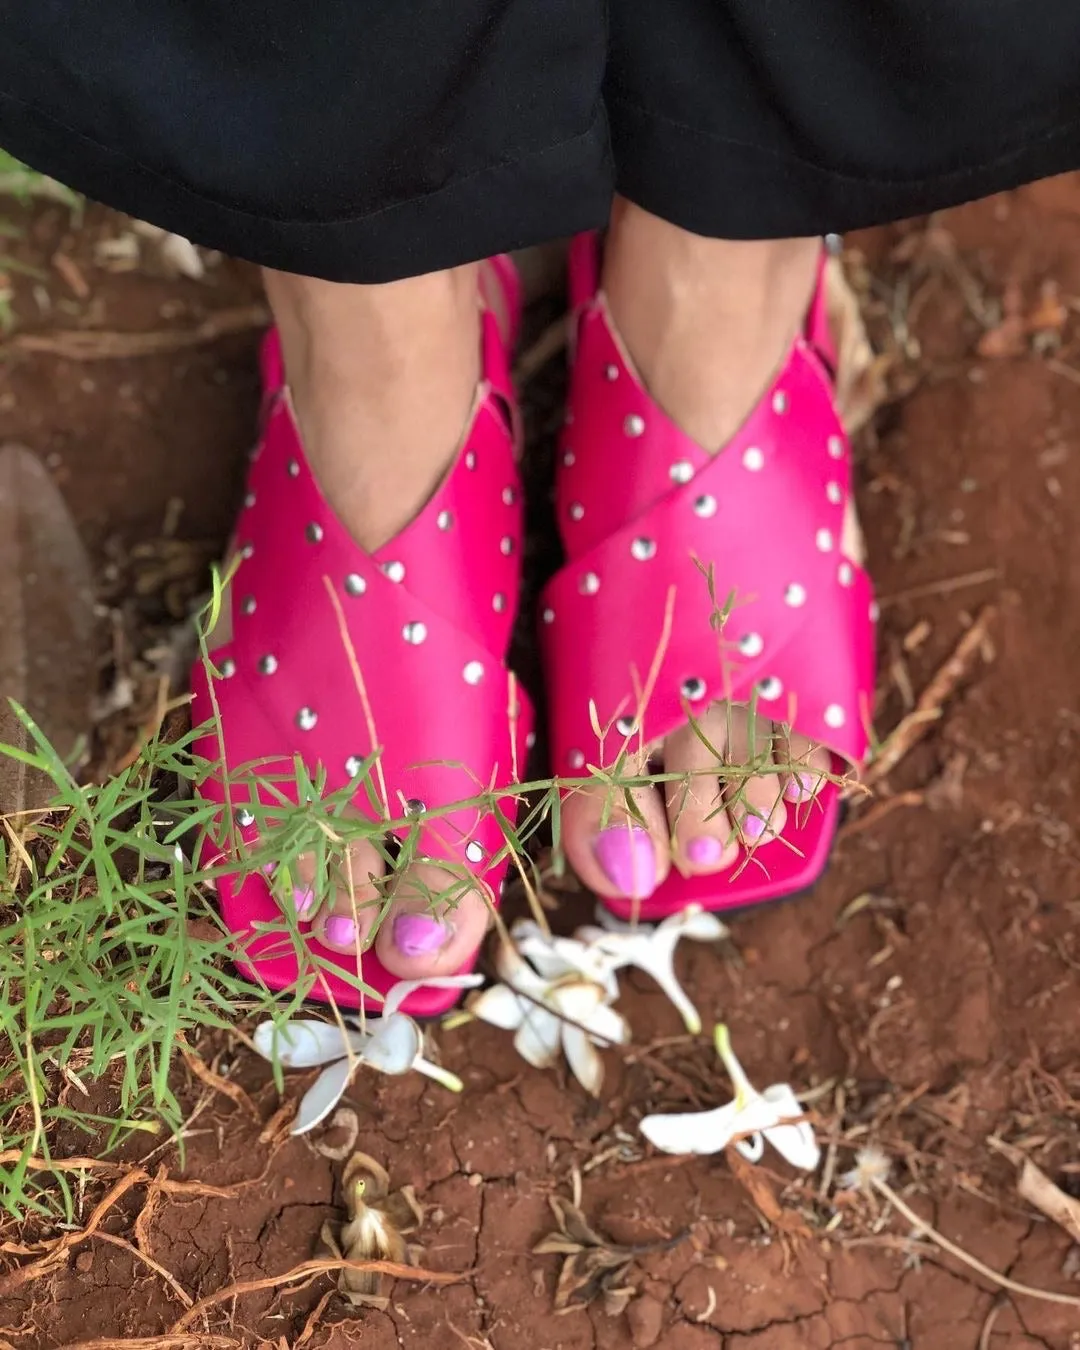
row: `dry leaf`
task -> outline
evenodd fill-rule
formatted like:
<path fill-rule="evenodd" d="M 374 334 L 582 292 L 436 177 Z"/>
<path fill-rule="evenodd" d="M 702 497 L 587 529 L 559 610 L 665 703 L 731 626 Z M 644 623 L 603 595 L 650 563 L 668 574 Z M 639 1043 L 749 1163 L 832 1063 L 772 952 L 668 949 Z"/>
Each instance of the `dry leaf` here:
<path fill-rule="evenodd" d="M 783 1208 L 776 1196 L 763 1169 L 749 1162 L 732 1145 L 725 1149 L 725 1155 L 730 1169 L 735 1179 L 747 1193 L 752 1203 L 764 1220 L 782 1232 L 792 1236 L 809 1237 L 810 1231 L 806 1224 L 793 1212 Z"/>
<path fill-rule="evenodd" d="M 1080 1243 L 1080 1202 L 1066 1194 L 1029 1160 L 1025 1159 L 1022 1165 L 1018 1185 L 1018 1193 L 1071 1236 L 1075 1242 Z"/>
<path fill-rule="evenodd" d="M 673 1238 L 638 1246 L 623 1246 L 610 1242 L 591 1227 L 580 1210 L 572 1203 L 559 1197 L 549 1200 L 558 1225 L 557 1230 L 548 1234 L 533 1247 L 534 1254 L 555 1254 L 564 1257 L 556 1285 L 554 1304 L 556 1311 L 564 1311 L 602 1299 L 605 1312 L 613 1316 L 620 1314 L 638 1291 L 626 1281 L 635 1258 L 655 1252 L 669 1250 L 685 1239 L 687 1231 Z"/>
<path fill-rule="evenodd" d="M 92 571 L 76 526 L 60 494 L 40 460 L 24 447 L 9 445 L 0 450 L 0 742 L 24 749 L 37 749 L 7 702 L 12 697 L 24 706 L 62 759 L 68 760 L 91 725 L 91 707 L 97 681 Z M 0 754 L 0 813 L 11 813 L 44 806 L 56 791 L 49 776 Z"/>
<path fill-rule="evenodd" d="M 840 417 L 849 436 L 854 436 L 871 418 L 886 397 L 885 375 L 892 361 L 886 356 L 876 356 L 869 341 L 856 296 L 845 276 L 842 263 L 838 258 L 829 257 L 825 270 L 826 306 L 829 326 L 837 351 L 836 401 Z"/>

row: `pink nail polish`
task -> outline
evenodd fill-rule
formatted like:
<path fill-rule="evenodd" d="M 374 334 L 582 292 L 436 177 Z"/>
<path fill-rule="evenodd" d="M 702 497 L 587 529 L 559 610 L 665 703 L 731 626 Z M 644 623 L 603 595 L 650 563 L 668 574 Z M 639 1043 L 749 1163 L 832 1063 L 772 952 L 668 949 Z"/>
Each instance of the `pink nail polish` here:
<path fill-rule="evenodd" d="M 814 775 L 804 772 L 795 772 L 785 788 L 784 795 L 787 800 L 797 802 L 804 800 L 812 796 L 816 780 Z"/>
<path fill-rule="evenodd" d="M 434 953 L 447 944 L 451 935 L 449 927 L 440 920 L 428 914 L 399 914 L 393 921 L 392 932 L 394 944 L 404 956 L 417 957 Z"/>
<path fill-rule="evenodd" d="M 751 841 L 760 840 L 766 830 L 766 823 L 761 817 L 748 813 L 742 819 L 740 826 L 743 836 Z"/>
<path fill-rule="evenodd" d="M 629 899 L 645 899 L 651 895 L 656 885 L 656 860 L 654 847 L 649 834 L 638 826 L 616 825 L 601 831 L 593 845 L 595 855 L 605 875 L 622 896 Z"/>
<path fill-rule="evenodd" d="M 294 886 L 293 891 L 293 897 L 296 915 L 300 919 L 305 919 L 317 905 L 316 897 L 314 892 L 310 887 Z"/>
<path fill-rule="evenodd" d="M 326 936 L 329 942 L 335 945 L 345 947 L 355 944 L 356 932 L 356 926 L 353 920 L 348 916 L 334 915 L 327 920 L 325 927 Z"/>
<path fill-rule="evenodd" d="M 708 866 L 716 863 L 722 855 L 723 847 L 718 839 L 712 836 L 701 836 L 690 839 L 686 847 L 686 856 L 691 863 L 698 866 Z"/>

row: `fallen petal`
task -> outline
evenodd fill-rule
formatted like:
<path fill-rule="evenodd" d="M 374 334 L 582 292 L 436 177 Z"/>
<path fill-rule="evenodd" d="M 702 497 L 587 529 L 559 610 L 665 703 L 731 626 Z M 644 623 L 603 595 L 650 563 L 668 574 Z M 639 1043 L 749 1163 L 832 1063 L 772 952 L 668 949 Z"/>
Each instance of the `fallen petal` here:
<path fill-rule="evenodd" d="M 373 1068 L 388 1075 L 396 1075 L 409 1072 L 422 1050 L 422 1037 L 419 1028 L 412 1018 L 401 1012 L 382 1017 L 363 1054 L 363 1062 Z"/>
<path fill-rule="evenodd" d="M 448 988 L 465 989 L 476 988 L 484 982 L 484 976 L 474 971 L 455 976 L 435 977 L 412 981 L 398 981 L 388 990 L 380 1013 L 385 1018 L 393 1016 L 412 993 L 421 988 Z"/>
<path fill-rule="evenodd" d="M 764 1155 L 765 1143 L 764 1134 L 756 1132 L 735 1142 L 735 1147 L 742 1157 L 753 1163 L 759 1162 Z"/>
<path fill-rule="evenodd" d="M 368 1038 L 363 1033 L 346 1029 L 344 1033 L 336 1024 L 306 1019 L 299 1019 L 278 1025 L 266 1020 L 255 1028 L 252 1039 L 257 1052 L 268 1060 L 279 1062 L 284 1068 L 297 1069 L 313 1067 L 348 1057 L 350 1050 L 355 1054 L 361 1054 Z"/>
<path fill-rule="evenodd" d="M 508 986 L 504 984 L 497 984 L 490 987 L 470 1000 L 468 1006 L 469 1012 L 475 1017 L 491 1025 L 507 1030 L 516 1030 L 521 1024 L 529 1005 Z"/>
<path fill-rule="evenodd" d="M 625 1018 L 614 1009 L 606 1005 L 601 1005 L 594 1010 L 586 1023 L 589 1034 L 601 1044 L 627 1044 L 630 1039 L 630 1030 Z"/>
<path fill-rule="evenodd" d="M 655 1147 L 667 1153 L 708 1155 L 722 1151 L 735 1135 L 744 1132 L 739 1122 L 736 1104 L 733 1102 L 710 1111 L 678 1114 L 659 1114 L 647 1116 L 640 1122 L 640 1130 Z"/>
<path fill-rule="evenodd" d="M 660 929 L 674 928 L 680 935 L 697 941 L 717 941 L 728 935 L 730 929 L 713 913 L 704 909 L 699 905 L 691 905 L 680 913 L 670 916 L 659 925 Z"/>
<path fill-rule="evenodd" d="M 809 1171 L 816 1169 L 820 1160 L 820 1151 L 810 1121 L 798 1119 L 806 1113 L 788 1084 L 778 1084 L 767 1087 L 761 1095 L 777 1123 L 764 1130 L 765 1138 L 792 1166 Z"/>
<path fill-rule="evenodd" d="M 350 1079 L 352 1066 L 347 1060 L 342 1060 L 325 1068 L 302 1099 L 298 1113 L 290 1133 L 296 1135 L 305 1133 L 321 1122 L 338 1104 Z"/>
<path fill-rule="evenodd" d="M 503 941 L 497 944 L 494 961 L 498 976 L 502 981 L 532 998 L 542 998 L 548 982 L 537 973 L 511 942 Z"/>
<path fill-rule="evenodd" d="M 604 1072 L 603 1063 L 598 1052 L 586 1032 L 577 1027 L 564 1024 L 562 1031 L 562 1044 L 564 1053 L 573 1075 L 586 1091 L 597 1097 L 603 1080 Z"/>
<path fill-rule="evenodd" d="M 521 1025 L 514 1038 L 514 1046 L 520 1056 L 533 1066 L 539 1068 L 548 1068 L 557 1060 L 561 1039 L 562 1024 L 556 1017 L 545 1009 L 533 1005 L 528 1007 Z"/>
<path fill-rule="evenodd" d="M 555 939 L 545 933 L 534 920 L 520 919 L 511 927 L 511 937 L 519 953 L 528 960 L 537 972 L 546 980 L 555 979 L 577 968 L 567 960 L 564 955 L 557 953 L 555 942 L 566 940 Z"/>

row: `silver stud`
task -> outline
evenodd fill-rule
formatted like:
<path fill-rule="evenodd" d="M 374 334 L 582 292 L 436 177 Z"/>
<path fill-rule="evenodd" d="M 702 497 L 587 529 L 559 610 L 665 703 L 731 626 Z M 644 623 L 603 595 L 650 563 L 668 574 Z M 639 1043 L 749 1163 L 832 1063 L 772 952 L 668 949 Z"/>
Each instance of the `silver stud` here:
<path fill-rule="evenodd" d="M 356 777 L 361 771 L 363 767 L 363 762 L 361 758 L 355 755 L 351 755 L 345 762 L 345 770 L 350 780 Z"/>
<path fill-rule="evenodd" d="M 827 499 L 831 504 L 840 505 L 843 500 L 843 493 L 840 484 L 834 481 L 829 481 L 826 486 L 826 495 Z"/>
<path fill-rule="evenodd" d="M 514 505 L 516 497 L 513 487 L 507 485 L 502 492 L 502 500 L 505 505 L 510 506 Z"/>
<path fill-rule="evenodd" d="M 290 477 L 295 478 L 299 476 L 300 470 L 299 462 L 294 458 L 290 458 L 287 463 L 287 471 Z"/>
<path fill-rule="evenodd" d="M 573 451 L 569 449 L 563 452 L 562 460 L 563 466 L 567 468 L 572 467 L 575 462 L 575 455 Z"/>
<path fill-rule="evenodd" d="M 453 518 L 450 511 L 445 509 L 439 512 L 436 522 L 439 529 L 443 531 L 448 531 L 451 527 L 453 522 Z"/>
<path fill-rule="evenodd" d="M 344 590 L 351 596 L 359 596 L 365 593 L 366 589 L 366 581 L 361 575 L 354 573 L 349 573 L 344 580 Z"/>
<path fill-rule="evenodd" d="M 592 572 L 587 572 L 581 578 L 579 582 L 579 591 L 583 594 L 591 595 L 597 593 L 600 588 L 600 579 L 596 573 Z"/>
<path fill-rule="evenodd" d="M 470 863 L 477 864 L 483 860 L 484 856 L 484 849 L 477 841 L 471 841 L 466 845 L 465 852 L 465 857 Z"/>
<path fill-rule="evenodd" d="M 604 376 L 609 382 L 613 382 L 617 380 L 619 376 L 619 370 L 617 366 L 613 364 L 609 364 L 605 366 Z"/>
<path fill-rule="evenodd" d="M 743 467 L 750 471 L 755 472 L 759 471 L 764 467 L 765 461 L 765 456 L 763 451 L 759 447 L 751 446 L 744 451 L 742 457 L 742 463 Z"/>
<path fill-rule="evenodd" d="M 313 543 L 317 543 L 321 541 L 323 537 L 323 528 L 316 522 L 310 522 L 307 526 L 305 532 L 308 542 Z"/>
<path fill-rule="evenodd" d="M 657 551 L 657 545 L 654 540 L 644 537 L 637 537 L 631 542 L 630 550 L 632 557 L 639 561 L 647 561 L 652 559 Z"/>
<path fill-rule="evenodd" d="M 633 734 L 637 728 L 636 720 L 632 717 L 622 717 L 616 720 L 616 728 L 621 736 L 627 737 Z"/>
<path fill-rule="evenodd" d="M 852 584 L 854 576 L 853 568 L 849 562 L 844 561 L 840 563 L 838 570 L 838 579 L 841 585 L 847 587 Z"/>
<path fill-rule="evenodd" d="M 749 658 L 757 657 L 764 650 L 764 641 L 761 635 L 755 632 L 749 632 L 739 639 L 737 644 L 741 654 Z"/>
<path fill-rule="evenodd" d="M 405 624 L 402 630 L 402 635 L 405 641 L 412 645 L 419 645 L 424 642 L 427 636 L 427 629 L 425 623 L 418 621 L 414 621 Z"/>
<path fill-rule="evenodd" d="M 700 677 L 690 677 L 681 684 L 681 694 L 689 701 L 698 701 L 703 697 L 706 691 L 705 681 Z"/>
<path fill-rule="evenodd" d="M 418 816 L 423 815 L 426 811 L 426 804 L 420 799 L 416 798 L 406 799 L 405 806 L 405 811 L 408 816 Z"/>
<path fill-rule="evenodd" d="M 645 430 L 645 423 L 644 418 L 637 414 L 629 414 L 624 421 L 624 431 L 627 436 L 633 438 L 641 437 Z"/>
<path fill-rule="evenodd" d="M 775 413 L 782 416 L 787 410 L 788 406 L 788 398 L 785 392 L 781 391 L 777 391 L 774 395 L 772 401 L 772 407 Z"/>
<path fill-rule="evenodd" d="M 846 723 L 846 715 L 843 708 L 837 704 L 830 704 L 824 711 L 823 717 L 827 726 L 833 729 L 839 729 Z"/>
<path fill-rule="evenodd" d="M 245 494 L 244 501 L 244 508 L 251 509 L 256 504 L 256 496 L 253 491 L 249 491 Z"/>
<path fill-rule="evenodd" d="M 467 684 L 475 686 L 482 680 L 484 673 L 484 668 L 482 663 L 476 659 L 467 663 L 463 669 L 463 676 Z"/>
<path fill-rule="evenodd" d="M 248 542 L 243 545 L 240 551 L 241 558 L 245 560 L 250 560 L 254 553 L 254 547 L 252 543 Z"/>
<path fill-rule="evenodd" d="M 272 653 L 267 653 L 259 659 L 258 666 L 259 671 L 264 675 L 270 675 L 276 672 L 278 668 L 278 662 L 276 657 Z"/>
<path fill-rule="evenodd" d="M 826 528 L 821 528 L 816 532 L 815 539 L 816 546 L 820 551 L 825 552 L 831 551 L 834 545 L 834 541 L 833 536 L 830 530 Z"/>
<path fill-rule="evenodd" d="M 880 617 L 880 605 L 875 601 L 871 601 L 868 612 L 871 622 L 877 623 Z"/>
<path fill-rule="evenodd" d="M 470 451 L 465 454 L 465 464 L 467 469 L 471 470 L 475 470 L 476 466 L 476 456 L 474 452 Z"/>
<path fill-rule="evenodd" d="M 300 709 L 296 715 L 295 721 L 297 725 L 301 730 L 308 731 L 314 728 L 317 721 L 317 714 L 312 708 L 305 706 Z"/>
<path fill-rule="evenodd" d="M 395 583 L 399 583 L 403 581 L 405 574 L 405 566 L 399 561 L 389 561 L 380 565 L 381 569 L 390 581 Z"/>
<path fill-rule="evenodd" d="M 493 610 L 497 613 L 501 613 L 505 610 L 506 602 L 506 597 L 501 593 L 495 593 L 492 600 L 492 604 Z"/>
<path fill-rule="evenodd" d="M 504 536 L 500 542 L 500 550 L 504 556 L 510 556 L 514 550 L 514 541 L 512 537 L 508 536 Z"/>
<path fill-rule="evenodd" d="M 568 761 L 572 769 L 578 770 L 585 766 L 585 755 L 579 750 L 570 750 L 568 757 Z"/>
<path fill-rule="evenodd" d="M 585 511 L 584 506 L 579 503 L 572 503 L 568 510 L 568 515 L 572 521 L 579 521 L 584 517 Z"/>
<path fill-rule="evenodd" d="M 844 443 L 842 437 L 835 435 L 831 435 L 828 439 L 827 444 L 828 452 L 830 456 L 836 459 L 843 459 L 844 451 Z"/>
<path fill-rule="evenodd" d="M 249 616 L 255 612 L 256 608 L 256 600 L 254 596 L 249 595 L 244 598 L 241 604 L 241 611 L 244 616 Z"/>
<path fill-rule="evenodd" d="M 552 608 L 548 607 L 543 610 L 542 617 L 542 621 L 546 624 L 550 624 L 554 622 L 555 616 L 555 612 Z"/>
<path fill-rule="evenodd" d="M 530 750 L 536 745 L 536 733 L 533 731 L 528 731 L 525 741 L 526 748 Z"/>
<path fill-rule="evenodd" d="M 249 808 L 241 806 L 234 811 L 234 817 L 236 824 L 242 828 L 247 828 L 255 823 L 255 817 L 253 813 Z"/>
<path fill-rule="evenodd" d="M 693 478 L 694 474 L 693 466 L 689 461 L 681 460 L 671 464 L 669 471 L 669 475 L 673 482 L 680 484 L 684 484 L 688 482 Z"/>
<path fill-rule="evenodd" d="M 231 658 L 226 658 L 221 662 L 219 670 L 220 677 L 224 679 L 230 678 L 235 674 L 236 670 L 235 661 Z"/>
<path fill-rule="evenodd" d="M 784 602 L 791 607 L 800 607 L 805 604 L 807 597 L 807 591 L 800 583 L 792 583 L 787 586 L 784 595 Z"/>
<path fill-rule="evenodd" d="M 696 499 L 693 504 L 693 509 L 696 515 L 703 518 L 708 518 L 714 516 L 717 510 L 717 501 L 715 497 L 710 494 L 703 494 Z"/>
<path fill-rule="evenodd" d="M 773 701 L 779 698 L 783 691 L 782 682 L 775 676 L 769 676 L 757 683 L 757 690 L 760 697 L 767 701 Z"/>

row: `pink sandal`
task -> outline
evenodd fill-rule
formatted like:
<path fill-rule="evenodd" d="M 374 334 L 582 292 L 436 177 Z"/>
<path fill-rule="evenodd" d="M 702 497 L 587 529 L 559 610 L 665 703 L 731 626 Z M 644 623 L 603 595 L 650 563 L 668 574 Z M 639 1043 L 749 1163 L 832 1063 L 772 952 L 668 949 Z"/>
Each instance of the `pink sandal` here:
<path fill-rule="evenodd" d="M 483 315 L 483 386 L 460 454 L 431 500 L 396 538 L 372 555 L 359 548 L 322 496 L 306 461 L 287 398 L 278 335 L 270 333 L 263 347 L 264 431 L 254 457 L 233 547 L 240 559 L 232 584 L 233 640 L 210 653 L 221 731 L 201 736 L 194 750 L 218 767 L 199 787 L 204 798 L 230 804 L 236 831 L 203 845 L 203 866 L 237 857 L 237 837 L 250 846 L 258 836 L 250 774 L 237 778 L 242 765 L 259 776 L 258 795 L 264 809 L 281 802 L 274 789 L 295 803 L 298 759 L 313 778 L 322 769 L 328 793 L 355 784 L 354 808 L 371 818 L 398 822 L 399 837 L 418 829 L 417 856 L 447 860 L 474 875 L 496 903 L 508 863 L 508 847 L 495 815 L 470 808 L 424 819 L 426 811 L 494 793 L 505 816 L 515 819 L 514 785 L 532 739 L 532 710 L 504 662 L 517 603 L 522 529 L 515 407 L 507 349 L 491 312 Z M 223 918 L 244 945 L 239 969 L 275 990 L 296 982 L 299 963 L 267 876 L 243 861 L 218 883 Z M 443 1012 L 459 992 L 426 985 L 408 998 L 408 1012 L 423 1016 Z M 314 994 L 353 1008 L 361 996 L 332 971 L 321 971 Z M 198 662 L 192 675 L 194 723 L 209 721 L 214 710 L 207 670 Z M 515 325 L 521 305 L 516 273 L 509 258 L 492 261 Z M 364 951 L 360 972 L 364 983 L 383 993 L 395 980 L 372 950 Z M 310 939 L 310 948 L 322 961 L 355 973 L 356 960 Z M 365 775 L 363 762 L 378 748 L 378 767 Z M 229 773 L 229 794 L 220 768 L 223 757 Z M 357 666 L 340 631 L 344 624 Z"/>
<path fill-rule="evenodd" d="M 575 329 L 573 379 L 555 491 L 567 562 L 544 592 L 541 622 L 554 773 L 582 779 L 588 765 L 610 766 L 621 748 L 664 738 L 719 698 L 749 704 L 831 750 L 837 775 L 857 769 L 866 755 L 874 682 L 874 603 L 868 574 L 838 551 L 851 484 L 850 446 L 833 401 L 835 357 L 826 319 L 822 272 L 807 323 L 776 378 L 725 451 L 712 457 L 681 431 L 649 397 L 630 367 L 600 297 L 598 240 L 584 235 L 571 249 L 571 294 Z M 801 892 L 813 885 L 825 868 L 840 812 L 840 789 L 830 781 L 809 804 L 790 812 L 781 838 L 720 874 L 685 877 L 674 870 L 648 899 L 603 901 L 617 915 L 659 919 L 696 902 L 716 911 L 749 906 Z M 769 546 L 762 547 L 762 522 L 768 522 Z"/>

